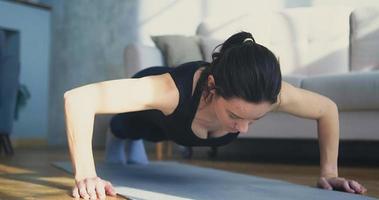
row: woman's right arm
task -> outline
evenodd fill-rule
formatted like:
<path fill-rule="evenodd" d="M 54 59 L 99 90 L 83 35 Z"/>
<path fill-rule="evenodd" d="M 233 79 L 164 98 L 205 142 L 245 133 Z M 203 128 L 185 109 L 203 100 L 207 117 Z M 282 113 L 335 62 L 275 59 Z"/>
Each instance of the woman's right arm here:
<path fill-rule="evenodd" d="M 167 73 L 162 75 L 150 76 L 134 79 L 125 79 L 106 81 L 87 85 L 67 91 L 64 95 L 64 99 L 66 126 L 66 130 L 71 159 L 76 182 L 78 183 L 83 180 L 97 178 L 93 156 L 92 147 L 93 126 L 95 114 L 100 113 L 116 113 L 136 111 L 151 109 L 157 109 L 168 113 L 174 109 L 176 103 L 175 99 L 178 99 L 178 92 L 172 88 L 176 88 L 174 83 Z M 104 194 L 103 191 L 98 191 L 96 185 L 90 191 L 95 190 L 98 195 Z M 80 185 L 78 185 L 78 192 L 82 197 L 86 196 L 81 190 Z M 85 191 L 86 188 L 81 189 Z M 89 187 L 85 185 L 83 187 Z"/>

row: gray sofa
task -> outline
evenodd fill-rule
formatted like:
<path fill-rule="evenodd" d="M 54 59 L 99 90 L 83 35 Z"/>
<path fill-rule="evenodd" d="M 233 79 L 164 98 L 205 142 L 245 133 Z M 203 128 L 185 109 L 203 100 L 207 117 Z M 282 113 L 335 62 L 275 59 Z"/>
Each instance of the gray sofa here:
<path fill-rule="evenodd" d="M 241 30 L 251 31 L 257 42 L 266 46 L 270 49 L 279 57 L 284 80 L 298 87 L 317 92 L 334 100 L 338 104 L 340 119 L 340 140 L 368 141 L 379 141 L 379 70 L 379 13 L 379 9 L 374 8 L 320 7 L 308 7 L 306 8 L 295 8 L 276 11 L 265 11 L 261 10 L 255 13 L 221 21 L 217 19 L 208 19 L 198 25 L 196 36 L 189 36 L 198 44 L 198 49 L 185 49 L 187 54 L 193 51 L 200 51 L 204 60 L 210 61 L 211 50 L 218 44 L 232 34 Z M 317 137 L 317 128 L 315 120 L 304 119 L 283 113 L 271 113 L 251 126 L 247 134 L 241 134 L 240 138 L 313 139 Z M 168 59 L 170 52 L 151 44 L 134 43 L 127 46 L 124 53 L 126 74 L 129 77 L 136 72 L 146 67 L 168 65 L 168 62 L 176 59 Z M 96 120 L 96 131 L 105 132 L 109 118 Z M 176 38 L 174 43 L 176 47 L 180 46 Z M 179 49 L 174 48 L 174 53 L 178 53 Z M 168 41 L 171 36 L 165 36 Z"/>
<path fill-rule="evenodd" d="M 246 30 L 252 32 L 258 42 L 273 50 L 280 59 L 284 80 L 298 87 L 317 92 L 329 97 L 337 103 L 340 114 L 341 140 L 379 140 L 379 71 L 376 71 L 379 67 L 379 9 L 373 8 L 359 8 L 354 10 L 346 7 L 317 7 L 315 8 L 299 8 L 268 12 L 264 11 L 250 15 L 246 15 L 235 20 L 229 20 L 228 23 L 211 19 L 206 20 L 198 26 L 197 33 L 199 46 L 205 60 L 210 60 L 210 51 L 218 44 L 230 35 L 240 30 Z M 249 134 L 242 134 L 240 138 L 317 138 L 316 121 L 298 118 L 284 113 L 271 113 L 250 127 Z M 135 43 L 125 48 L 125 67 L 129 76 L 142 68 L 166 64 L 167 60 L 165 53 L 155 46 L 149 46 Z M 259 19 L 272 19 L 263 22 Z M 279 37 L 276 33 L 282 33 Z"/>

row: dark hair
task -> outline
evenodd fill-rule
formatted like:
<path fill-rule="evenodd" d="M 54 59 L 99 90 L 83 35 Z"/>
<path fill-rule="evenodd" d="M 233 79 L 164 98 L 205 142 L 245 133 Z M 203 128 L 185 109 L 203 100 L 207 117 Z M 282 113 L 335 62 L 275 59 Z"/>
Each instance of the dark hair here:
<path fill-rule="evenodd" d="M 212 62 L 203 71 L 199 79 L 202 89 L 205 93 L 205 98 L 207 101 L 211 90 L 216 89 L 216 95 L 220 96 L 228 100 L 235 97 L 239 97 L 248 102 L 259 103 L 266 101 L 272 103 L 276 103 L 281 86 L 281 80 L 282 80 L 279 62 L 273 53 L 268 49 L 260 44 L 256 43 L 251 33 L 245 32 L 242 31 L 231 36 L 226 41 L 215 48 L 212 55 Z M 213 75 L 215 82 L 215 88 L 209 88 L 207 79 L 209 75 Z M 221 45 L 221 48 L 219 52 L 214 51 Z"/>

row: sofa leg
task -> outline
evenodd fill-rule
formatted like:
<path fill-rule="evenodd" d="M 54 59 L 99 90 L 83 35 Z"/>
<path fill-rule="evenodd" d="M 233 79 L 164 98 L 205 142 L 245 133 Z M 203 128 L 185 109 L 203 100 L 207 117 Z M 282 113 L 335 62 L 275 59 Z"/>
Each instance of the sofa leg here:
<path fill-rule="evenodd" d="M 0 134 L 0 142 L 1 146 L 0 148 L 4 151 L 5 155 L 10 156 L 14 155 L 14 151 L 8 134 Z"/>
<path fill-rule="evenodd" d="M 163 142 L 157 142 L 156 145 L 156 156 L 157 160 L 162 160 L 163 158 Z"/>
<path fill-rule="evenodd" d="M 208 152 L 208 157 L 212 159 L 215 159 L 217 157 L 218 153 L 218 148 L 216 147 L 211 147 L 211 148 Z"/>
<path fill-rule="evenodd" d="M 186 159 L 191 159 L 193 155 L 193 148 L 188 146 L 182 146 L 181 153 L 183 158 Z"/>

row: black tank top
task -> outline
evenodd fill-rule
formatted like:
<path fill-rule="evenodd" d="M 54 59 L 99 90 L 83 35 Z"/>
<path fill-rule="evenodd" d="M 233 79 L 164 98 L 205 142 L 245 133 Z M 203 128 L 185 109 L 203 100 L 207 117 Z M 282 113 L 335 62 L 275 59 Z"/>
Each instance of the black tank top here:
<path fill-rule="evenodd" d="M 217 146 L 226 145 L 236 139 L 240 132 L 234 133 L 227 133 L 226 135 L 219 137 L 213 137 L 205 139 L 198 137 L 192 130 L 191 126 L 199 104 L 202 92 L 200 85 L 196 85 L 193 95 L 192 96 L 193 78 L 195 73 L 200 67 L 210 64 L 202 61 L 196 61 L 183 64 L 174 68 L 166 67 L 153 67 L 142 70 L 133 76 L 135 78 L 151 75 L 156 75 L 165 73 L 169 73 L 173 79 L 179 92 L 179 103 L 173 112 L 166 116 L 161 111 L 155 110 L 153 112 L 149 111 L 138 111 L 139 115 L 149 119 L 150 123 L 154 123 L 161 128 L 168 139 L 173 141 L 181 145 L 190 146 Z"/>

